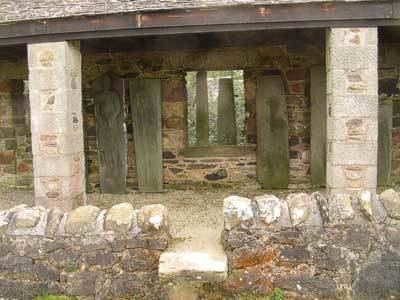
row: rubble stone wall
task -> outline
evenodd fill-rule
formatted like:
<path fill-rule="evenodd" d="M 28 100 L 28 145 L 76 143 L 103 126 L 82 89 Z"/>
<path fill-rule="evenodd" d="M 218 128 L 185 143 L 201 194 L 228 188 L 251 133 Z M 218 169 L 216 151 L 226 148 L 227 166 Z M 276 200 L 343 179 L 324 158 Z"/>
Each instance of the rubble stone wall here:
<path fill-rule="evenodd" d="M 400 198 L 398 193 L 393 190 L 387 190 L 378 197 L 372 197 L 370 192 L 362 192 L 355 196 L 340 194 L 327 200 L 319 191 L 310 195 L 305 193 L 289 194 L 286 199 L 280 199 L 272 195 L 259 196 L 253 200 L 236 196 L 227 197 L 224 204 L 225 226 L 222 239 L 228 257 L 230 270 L 228 277 L 222 285 L 223 290 L 233 293 L 244 292 L 262 294 L 269 294 L 276 288 L 280 288 L 288 299 L 387 299 L 400 297 Z"/>
<path fill-rule="evenodd" d="M 32 299 L 39 295 L 64 295 L 88 297 L 99 299 L 118 299 L 136 296 L 141 299 L 158 299 L 159 291 L 157 270 L 160 253 L 167 247 L 169 236 L 166 209 L 161 205 L 149 205 L 135 211 L 131 204 L 123 203 L 106 210 L 91 206 L 82 206 L 66 214 L 56 209 L 51 210 L 40 207 L 29 208 L 24 205 L 0 212 L 0 297 L 10 299 Z"/>
<path fill-rule="evenodd" d="M 0 75 L 0 109 L 1 113 L 0 120 L 0 187 L 13 188 L 32 188 L 33 184 L 32 154 L 31 141 L 29 118 L 29 102 L 24 92 L 24 84 L 23 80 L 17 79 L 7 79 L 2 80 Z"/>
<path fill-rule="evenodd" d="M 400 77 L 400 44 L 382 44 L 379 49 L 379 74 L 378 72 L 379 80 L 379 101 L 391 100 L 393 106 L 392 153 L 392 175 L 394 180 L 398 181 L 400 177 L 400 87 L 399 83 Z"/>

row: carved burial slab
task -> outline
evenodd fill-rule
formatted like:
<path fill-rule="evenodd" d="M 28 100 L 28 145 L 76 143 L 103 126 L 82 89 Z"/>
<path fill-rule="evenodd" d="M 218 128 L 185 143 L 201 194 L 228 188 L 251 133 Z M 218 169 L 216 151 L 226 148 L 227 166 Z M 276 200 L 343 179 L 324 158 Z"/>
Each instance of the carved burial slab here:
<path fill-rule="evenodd" d="M 162 153 L 161 108 L 161 79 L 156 79 L 141 78 L 139 79 L 133 79 L 129 81 L 134 133 L 136 161 L 139 191 L 143 192 L 161 192 L 163 188 L 162 165 Z"/>
<path fill-rule="evenodd" d="M 127 147 L 125 119 L 125 107 L 123 93 L 123 80 L 111 74 L 104 74 L 95 80 L 93 87 L 93 91 L 95 103 L 96 125 L 98 150 L 100 170 L 100 188 L 102 193 L 120 194 L 125 193 L 126 189 L 127 163 Z"/>
<path fill-rule="evenodd" d="M 263 188 L 288 188 L 289 179 L 288 121 L 286 101 L 284 94 L 284 88 L 282 80 L 280 76 L 264 76 L 257 79 L 257 95 L 256 100 L 257 122 L 257 166 L 256 170 L 257 174 L 257 180 Z"/>

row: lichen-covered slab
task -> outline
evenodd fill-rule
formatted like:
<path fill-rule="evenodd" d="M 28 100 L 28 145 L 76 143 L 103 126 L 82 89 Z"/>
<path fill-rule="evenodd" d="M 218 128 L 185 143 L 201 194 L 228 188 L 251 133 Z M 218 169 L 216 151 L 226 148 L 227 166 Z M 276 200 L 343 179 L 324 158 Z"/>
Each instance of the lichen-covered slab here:
<path fill-rule="evenodd" d="M 311 144 L 311 180 L 313 185 L 318 186 L 324 186 L 326 183 L 326 153 L 327 131 L 327 112 L 326 89 L 326 72 L 325 67 L 319 66 L 315 66 L 311 68 Z"/>
<path fill-rule="evenodd" d="M 284 87 L 280 76 L 266 76 L 258 78 L 257 83 L 256 109 L 257 113 L 257 166 L 256 170 L 257 174 L 257 179 L 262 188 L 287 188 L 289 181 L 289 157 L 288 134 L 288 121 Z"/>
<path fill-rule="evenodd" d="M 391 168 L 392 156 L 392 132 L 393 108 L 391 99 L 380 100 L 378 114 L 378 173 L 377 182 L 379 186 L 384 186 L 390 184 L 392 167 Z"/>
<path fill-rule="evenodd" d="M 102 193 L 121 194 L 125 193 L 126 187 L 127 165 L 127 147 L 125 117 L 125 105 L 123 95 L 123 87 L 122 80 L 110 74 L 105 74 L 96 79 L 93 86 L 93 90 L 95 103 L 96 129 L 98 150 L 100 174 L 100 188 Z"/>
<path fill-rule="evenodd" d="M 142 192 L 160 192 L 163 190 L 162 147 L 161 112 L 161 79 L 145 79 L 134 79 L 129 82 L 134 132 L 136 162 L 139 190 Z"/>

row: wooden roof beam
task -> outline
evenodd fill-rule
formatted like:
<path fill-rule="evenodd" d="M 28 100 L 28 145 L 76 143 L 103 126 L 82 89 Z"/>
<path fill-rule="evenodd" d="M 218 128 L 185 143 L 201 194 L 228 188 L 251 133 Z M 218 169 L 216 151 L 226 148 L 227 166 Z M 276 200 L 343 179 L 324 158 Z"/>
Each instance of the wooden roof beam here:
<path fill-rule="evenodd" d="M 396 0 L 376 0 L 374 1 L 314 3 L 271 5 L 226 7 L 184 10 L 121 14 L 67 18 L 62 18 L 4 24 L 0 26 L 0 46 L 62 40 L 105 38 L 133 36 L 217 32 L 275 29 L 302 28 L 389 26 L 400 26 L 400 3 Z"/>

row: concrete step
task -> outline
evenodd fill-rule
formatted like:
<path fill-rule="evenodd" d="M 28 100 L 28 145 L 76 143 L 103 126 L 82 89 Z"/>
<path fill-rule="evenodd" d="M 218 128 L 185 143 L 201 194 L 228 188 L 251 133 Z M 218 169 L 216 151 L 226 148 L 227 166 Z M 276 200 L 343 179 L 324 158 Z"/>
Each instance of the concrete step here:
<path fill-rule="evenodd" d="M 161 280 L 165 282 L 180 282 L 184 281 L 197 282 L 218 282 L 222 281 L 226 278 L 228 269 L 227 258 L 220 242 L 221 228 L 212 229 L 204 227 L 195 226 L 186 228 L 180 235 L 179 239 L 170 245 L 168 249 L 161 254 L 159 266 L 159 275 Z"/>

